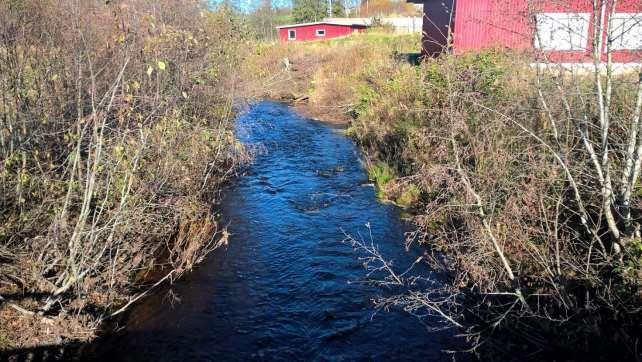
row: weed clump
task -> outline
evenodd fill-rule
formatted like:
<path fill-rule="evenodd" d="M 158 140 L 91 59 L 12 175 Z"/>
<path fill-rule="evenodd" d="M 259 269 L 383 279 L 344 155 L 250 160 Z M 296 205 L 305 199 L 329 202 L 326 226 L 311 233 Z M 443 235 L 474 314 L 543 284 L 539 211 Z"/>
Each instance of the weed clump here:
<path fill-rule="evenodd" d="M 385 188 L 388 183 L 394 178 L 394 174 L 392 170 L 385 162 L 379 162 L 369 167 L 368 168 L 368 174 L 370 180 L 374 181 L 377 192 L 378 197 L 383 198 L 385 195 Z"/>

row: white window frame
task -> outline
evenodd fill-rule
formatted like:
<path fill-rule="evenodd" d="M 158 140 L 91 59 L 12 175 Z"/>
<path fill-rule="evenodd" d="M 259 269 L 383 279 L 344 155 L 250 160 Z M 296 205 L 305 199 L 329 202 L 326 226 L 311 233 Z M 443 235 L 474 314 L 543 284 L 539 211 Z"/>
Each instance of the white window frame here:
<path fill-rule="evenodd" d="M 296 30 L 294 29 L 288 29 L 288 40 L 296 40 Z"/>
<path fill-rule="evenodd" d="M 613 41 L 612 46 L 612 50 L 638 50 L 642 49 L 642 13 L 614 13 L 610 23 L 612 27 L 609 32 L 609 35 Z"/>
<path fill-rule="evenodd" d="M 538 13 L 536 17 L 537 24 L 535 42 L 535 48 L 548 51 L 585 51 L 588 47 L 589 32 L 591 13 Z"/>
<path fill-rule="evenodd" d="M 316 29 L 315 32 L 315 36 L 318 37 L 325 37 L 326 35 L 326 29 Z"/>

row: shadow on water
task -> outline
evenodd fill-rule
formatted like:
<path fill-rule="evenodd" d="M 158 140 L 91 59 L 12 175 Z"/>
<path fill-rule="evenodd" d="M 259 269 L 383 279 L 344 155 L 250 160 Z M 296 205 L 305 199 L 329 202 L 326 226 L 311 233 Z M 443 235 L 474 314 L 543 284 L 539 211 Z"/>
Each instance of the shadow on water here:
<path fill-rule="evenodd" d="M 417 256 L 403 250 L 404 226 L 395 207 L 377 202 L 373 188 L 369 186 L 356 146 L 338 131 L 320 123 L 301 118 L 285 105 L 262 101 L 237 120 L 237 135 L 246 145 L 261 145 L 265 151 L 258 155 L 256 161 L 228 192 L 221 209 L 232 236 L 228 247 L 214 252 L 205 264 L 172 286 L 173 298 L 168 298 L 167 291 L 151 296 L 133 308 L 126 319 L 124 329 L 82 348 L 98 360 L 156 361 L 215 360 L 446 360 L 450 358 L 440 351 L 456 346 L 451 331 L 431 333 L 415 318 L 401 311 L 373 313 L 372 301 L 381 291 L 365 284 L 348 282 L 363 279 L 365 271 L 351 247 L 343 243 L 344 232 L 367 234 L 365 223 L 371 224 L 373 236 L 385 257 L 398 263 L 400 267 L 411 264 Z"/>

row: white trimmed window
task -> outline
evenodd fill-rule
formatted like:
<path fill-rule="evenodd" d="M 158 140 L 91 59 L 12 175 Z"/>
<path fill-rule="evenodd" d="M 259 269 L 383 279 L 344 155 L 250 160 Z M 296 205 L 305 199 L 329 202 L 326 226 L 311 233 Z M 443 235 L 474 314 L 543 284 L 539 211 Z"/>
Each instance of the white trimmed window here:
<path fill-rule="evenodd" d="M 288 29 L 288 40 L 295 40 L 296 38 L 296 30 L 294 30 L 290 29 L 289 31 Z"/>
<path fill-rule="evenodd" d="M 315 33 L 316 37 L 325 37 L 326 33 L 326 30 L 324 29 L 316 29 Z"/>
<path fill-rule="evenodd" d="M 535 44 L 536 48 L 544 50 L 587 50 L 590 15 L 589 13 L 541 13 L 536 15 L 537 27 L 537 35 L 535 39 Z"/>
<path fill-rule="evenodd" d="M 613 40 L 613 50 L 631 50 L 642 49 L 642 13 L 614 13 L 612 20 L 612 27 L 610 34 Z"/>

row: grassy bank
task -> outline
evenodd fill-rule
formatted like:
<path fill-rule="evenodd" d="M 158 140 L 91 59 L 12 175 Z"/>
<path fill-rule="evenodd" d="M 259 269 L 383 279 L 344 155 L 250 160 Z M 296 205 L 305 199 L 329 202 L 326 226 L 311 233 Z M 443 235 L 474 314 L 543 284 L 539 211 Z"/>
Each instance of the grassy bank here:
<path fill-rule="evenodd" d="M 427 60 L 417 67 L 406 63 L 399 54 L 418 47 L 412 38 L 384 38 L 371 34 L 332 42 L 259 47 L 253 65 L 263 70 L 259 84 L 268 89 L 263 95 L 292 100 L 313 116 L 350 123 L 348 132 L 361 146 L 379 197 L 393 201 L 411 211 L 418 230 L 407 240 L 429 248 L 423 262 L 448 273 L 451 283 L 439 290 L 413 290 L 412 278 L 405 280 L 410 292 L 377 301 L 380 307 L 395 306 L 420 314 L 447 316 L 450 325 L 467 332 L 472 346 L 491 349 L 496 356 L 525 355 L 552 358 L 587 358 L 595 352 L 628 360 L 638 357 L 642 299 L 642 254 L 639 217 L 642 206 L 636 174 L 632 172 L 639 117 L 638 74 L 606 75 L 561 70 L 554 65 L 536 70 L 524 56 L 497 51 Z M 489 336 L 511 336 L 500 344 L 485 343 Z"/>
<path fill-rule="evenodd" d="M 245 79 L 244 88 L 248 94 L 257 98 L 270 98 L 293 103 L 299 111 L 311 117 L 339 123 L 346 123 L 354 117 L 355 102 L 358 98 L 358 92 L 364 72 L 383 68 L 393 55 L 402 63 L 411 52 L 416 52 L 416 45 L 419 41 L 419 35 L 398 35 L 375 31 L 373 32 L 319 42 L 275 44 L 258 43 L 252 50 L 252 54 L 246 59 L 243 72 Z"/>
<path fill-rule="evenodd" d="M 226 233 L 211 212 L 222 186 L 247 157 L 233 135 L 233 103 L 236 82 L 234 69 L 240 62 L 243 36 L 231 13 L 205 11 L 199 1 L 130 1 L 116 4 L 102 1 L 26 1 L 7 1 L 0 4 L 0 239 L 0 349 L 7 350 L 91 339 L 103 321 L 121 312 L 157 282 L 174 279 L 200 261 L 208 251 L 226 242 Z"/>

